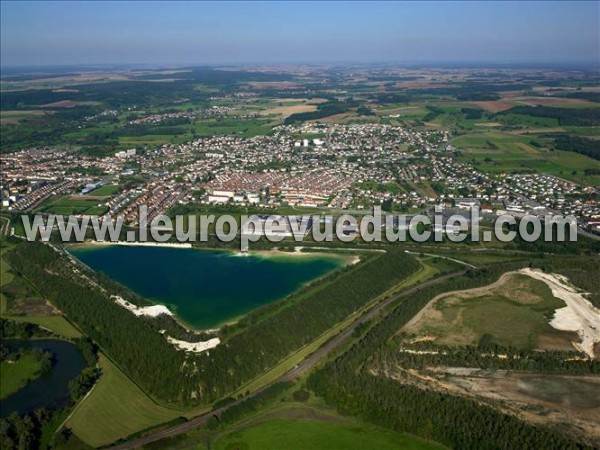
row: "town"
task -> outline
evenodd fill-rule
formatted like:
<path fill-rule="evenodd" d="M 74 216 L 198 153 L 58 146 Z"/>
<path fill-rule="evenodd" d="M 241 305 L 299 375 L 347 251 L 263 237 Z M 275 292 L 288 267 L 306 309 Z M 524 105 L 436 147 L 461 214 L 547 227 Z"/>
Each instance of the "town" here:
<path fill-rule="evenodd" d="M 496 2 L 431 1 L 189 2 L 1 1 L 0 145 L 0 450 L 152 450 L 589 449 L 600 447 L 600 0 Z"/>
<path fill-rule="evenodd" d="M 150 220 L 177 204 L 256 206 L 273 210 L 285 206 L 325 209 L 336 211 L 363 211 L 380 204 L 385 211 L 417 212 L 429 210 L 434 204 L 449 209 L 468 209 L 475 205 L 488 215 L 510 214 L 519 217 L 529 213 L 540 216 L 548 214 L 574 215 L 585 230 L 600 234 L 600 206 L 596 200 L 600 192 L 598 187 L 581 185 L 546 174 L 501 173 L 496 175 L 486 174 L 470 164 L 458 161 L 456 155 L 459 150 L 450 144 L 451 136 L 447 131 L 422 131 L 384 124 L 321 124 L 307 123 L 300 125 L 279 125 L 268 135 L 245 138 L 230 135 L 201 138 L 182 144 L 166 144 L 152 148 L 124 150 L 103 158 L 88 156 L 61 147 L 33 148 L 2 155 L 2 205 L 10 211 L 62 213 L 69 209 L 51 207 L 57 198 L 92 207 L 71 210 L 77 216 L 90 214 L 113 220 L 121 214 L 130 225 L 137 225 L 138 205 L 148 205 Z"/>

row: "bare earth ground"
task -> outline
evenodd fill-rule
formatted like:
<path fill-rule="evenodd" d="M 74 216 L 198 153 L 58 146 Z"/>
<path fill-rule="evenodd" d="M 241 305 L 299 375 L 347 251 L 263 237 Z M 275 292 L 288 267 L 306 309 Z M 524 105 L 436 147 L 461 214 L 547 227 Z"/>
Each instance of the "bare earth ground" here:
<path fill-rule="evenodd" d="M 475 101 L 470 103 L 483 109 L 490 112 L 498 112 L 506 110 L 518 105 L 533 106 L 553 106 L 557 107 L 564 106 L 572 106 L 593 107 L 594 103 L 585 100 L 562 97 L 522 97 L 519 92 L 514 92 L 512 93 L 506 93 L 502 95 L 502 99 L 494 101 Z"/>
<path fill-rule="evenodd" d="M 568 350 L 574 348 L 591 358 L 595 358 L 595 348 L 600 344 L 600 310 L 596 308 L 575 288 L 570 285 L 565 277 L 529 269 L 524 269 L 517 272 L 504 273 L 494 284 L 470 290 L 449 292 L 435 297 L 400 330 L 420 336 L 433 334 L 434 339 L 447 345 L 462 345 L 477 344 L 479 328 L 490 322 L 497 332 L 496 336 L 510 341 L 510 345 L 533 341 L 533 348 L 552 350 Z M 492 316 L 500 310 L 491 311 L 485 310 L 486 314 L 475 317 L 477 323 L 473 324 L 473 314 L 468 315 L 469 309 L 498 304 L 490 302 L 479 304 L 494 296 L 509 297 L 511 301 L 524 306 L 530 304 L 534 306 L 542 301 L 540 297 L 521 284 L 516 277 L 524 275 L 544 283 L 550 288 L 554 298 L 558 299 L 553 317 L 548 326 L 539 312 L 532 311 L 530 324 L 529 315 L 524 316 L 520 310 L 507 321 L 497 320 Z M 509 303 L 506 308 L 513 308 Z M 536 326 L 534 320 L 540 323 Z"/>
<path fill-rule="evenodd" d="M 317 110 L 317 104 L 298 104 L 294 105 L 288 105 L 278 106 L 264 110 L 259 114 L 264 115 L 273 115 L 271 114 L 279 115 L 285 117 L 297 113 L 312 112 Z"/>
<path fill-rule="evenodd" d="M 567 278 L 561 275 L 555 274 L 549 274 L 536 270 L 526 268 L 519 271 L 519 272 L 546 283 L 550 288 L 554 296 L 565 301 L 567 306 L 556 311 L 555 316 L 551 322 L 551 324 L 555 329 L 569 331 L 576 331 L 579 335 L 582 343 L 574 345 L 593 359 L 595 345 L 600 342 L 600 309 L 596 308 L 576 288 L 571 286 Z"/>
<path fill-rule="evenodd" d="M 371 370 L 374 374 L 394 379 L 403 384 L 409 384 L 424 389 L 464 396 L 517 416 L 530 422 L 557 426 L 598 445 L 600 440 L 600 377 L 586 377 L 555 375 L 545 375 L 497 370 L 493 371 L 470 368 L 430 367 L 422 371 L 407 371 L 399 367 L 385 367 Z"/>
<path fill-rule="evenodd" d="M 475 101 L 470 103 L 481 108 L 487 111 L 493 112 L 497 112 L 506 110 L 511 108 L 516 105 L 509 102 L 499 100 L 497 101 Z"/>
<path fill-rule="evenodd" d="M 102 200 L 108 197 L 110 197 L 110 195 L 103 196 L 93 195 L 70 195 L 68 200 Z"/>
<path fill-rule="evenodd" d="M 477 126 L 489 128 L 493 128 L 502 126 L 502 124 L 497 122 L 487 122 L 485 123 L 476 123 L 475 126 Z"/>
<path fill-rule="evenodd" d="M 9 111 L 2 111 L 0 114 L 0 123 L 5 124 L 15 124 L 24 119 L 34 116 L 42 116 L 48 112 L 45 111 L 37 110 Z"/>
<path fill-rule="evenodd" d="M 522 143 L 518 143 L 517 146 L 519 148 L 529 155 L 539 155 L 541 152 L 537 149 L 527 144 Z"/>
<path fill-rule="evenodd" d="M 515 272 L 506 272 L 497 281 L 487 286 L 466 290 L 454 291 L 441 294 L 435 297 L 408 322 L 403 328 L 404 331 L 410 331 L 415 329 L 417 324 L 427 315 L 430 314 L 436 303 L 441 299 L 451 295 L 462 295 L 467 294 L 474 296 L 484 295 L 506 283 L 506 282 Z"/>
<path fill-rule="evenodd" d="M 419 388 L 468 397 L 478 402 L 517 416 L 527 421 L 557 427 L 594 445 L 600 447 L 600 377 L 546 374 L 461 367 L 431 366 L 419 370 L 403 368 L 400 363 L 384 362 L 370 369 L 373 374 L 390 378 Z M 538 284 L 535 288 L 524 276 L 543 283 L 550 289 L 553 297 L 562 301 L 565 306 L 556 309 L 550 324 L 556 330 L 540 334 L 537 348 L 560 348 L 564 343 L 566 332 L 570 344 L 592 359 L 600 348 L 600 310 L 594 307 L 577 288 L 570 284 L 566 277 L 531 269 L 522 269 L 504 274 L 494 283 L 480 288 L 445 293 L 435 297 L 401 330 L 419 335 L 412 342 L 435 340 L 439 337 L 424 334 L 423 323 L 444 324 L 443 307 L 467 301 L 474 305 L 490 296 L 510 292 L 510 300 L 523 305 L 538 305 L 542 295 L 546 300 L 546 305 L 554 305 L 552 298 Z M 418 350 L 404 349 L 411 353 L 436 353 L 435 350 Z M 466 332 L 468 340 L 470 328 L 459 328 L 460 332 Z"/>
<path fill-rule="evenodd" d="M 334 123 L 343 122 L 344 120 L 349 118 L 355 116 L 355 112 L 349 111 L 351 112 L 347 112 L 329 116 L 319 119 L 311 120 L 308 122 L 317 123 Z"/>
<path fill-rule="evenodd" d="M 8 313 L 18 315 L 28 316 L 45 315 L 57 315 L 61 313 L 58 310 L 43 298 L 35 297 L 29 297 L 25 298 L 20 298 L 12 301 Z"/>
<path fill-rule="evenodd" d="M 62 100 L 60 101 L 59 101 L 42 105 L 44 107 L 48 107 L 67 108 L 72 108 L 78 105 L 80 103 L 75 101 L 67 100 Z"/>

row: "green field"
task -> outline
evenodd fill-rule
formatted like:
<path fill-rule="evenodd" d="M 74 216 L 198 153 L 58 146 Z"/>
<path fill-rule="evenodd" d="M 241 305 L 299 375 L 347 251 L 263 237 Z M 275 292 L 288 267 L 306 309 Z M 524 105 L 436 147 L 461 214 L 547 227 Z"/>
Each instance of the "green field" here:
<path fill-rule="evenodd" d="M 573 126 L 563 127 L 570 133 L 568 134 L 583 136 L 594 137 L 598 138 L 600 135 L 600 127 L 593 127 Z"/>
<path fill-rule="evenodd" d="M 46 113 L 44 111 L 34 110 L 16 110 L 12 111 L 0 111 L 0 124 L 16 124 L 24 120 L 30 120 L 44 115 Z"/>
<path fill-rule="evenodd" d="M 215 119 L 199 121 L 194 126 L 194 133 L 199 136 L 205 136 L 237 134 L 243 137 L 250 137 L 260 135 L 268 134 L 273 126 L 281 122 L 280 120 L 274 120 L 271 118 L 244 119 L 234 118 L 221 118 L 214 120 Z"/>
<path fill-rule="evenodd" d="M 76 338 L 81 336 L 80 331 L 68 321 L 64 316 L 56 314 L 6 315 L 8 307 L 8 303 L 4 294 L 0 292 L 1 304 L 0 314 L 7 319 L 17 322 L 26 322 L 36 324 L 51 331 L 56 334 L 68 338 Z M 2 258 L 0 261 L 0 288 L 6 286 L 16 278 L 10 271 L 10 265 Z M 3 246 L 1 252 L 2 255 L 11 249 L 13 245 L 3 242 Z M 21 300 L 28 304 L 31 304 L 32 298 L 27 298 L 21 299 L 17 297 L 17 301 Z M 17 279 L 22 283 L 25 281 L 21 278 Z"/>
<path fill-rule="evenodd" d="M 484 336 L 503 346 L 511 346 L 528 349 L 540 348 L 541 338 L 544 338 L 545 345 L 551 345 L 553 349 L 569 349 L 571 336 L 567 333 L 559 332 L 550 327 L 549 321 L 553 316 L 555 310 L 565 306 L 563 301 L 554 297 L 548 287 L 543 283 L 523 275 L 512 274 L 504 283 L 497 286 L 450 294 L 440 299 L 414 324 L 409 325 L 405 331 L 434 338 L 436 342 L 448 345 L 477 345 Z"/>
<path fill-rule="evenodd" d="M 463 153 L 459 160 L 472 163 L 480 170 L 492 173 L 497 173 L 524 170 L 525 169 L 554 175 L 569 180 L 594 185 L 600 185 L 600 176 L 584 176 L 584 169 L 600 169 L 600 162 L 581 154 L 535 147 L 530 143 L 533 141 L 544 142 L 534 136 L 527 136 L 504 133 L 495 131 L 458 136 L 454 140 L 454 146 Z"/>
<path fill-rule="evenodd" d="M 132 146 L 143 145 L 161 145 L 169 143 L 179 144 L 190 140 L 191 135 L 186 134 L 184 135 L 153 135 L 131 136 L 123 136 L 119 137 L 119 144 L 121 149 L 131 148 Z"/>
<path fill-rule="evenodd" d="M 101 353 L 99 363 L 102 373 L 100 379 L 89 395 L 78 404 L 65 425 L 72 430 L 75 435 L 87 444 L 95 447 L 109 444 L 143 430 L 172 420 L 182 415 L 181 411 L 166 408 L 157 404 L 150 398 L 119 369 Z"/>
<path fill-rule="evenodd" d="M 105 445 L 143 430 L 182 416 L 190 417 L 202 411 L 186 411 L 168 408 L 157 404 L 105 357 L 101 355 L 100 362 L 103 372 L 100 381 L 89 396 L 77 408 L 66 424 L 83 441 L 90 445 Z M 340 331 L 350 325 L 359 316 L 358 311 L 314 341 L 299 350 L 253 381 L 243 386 L 235 393 L 248 391 L 252 392 L 272 381 L 295 365 Z M 402 282 L 402 283 L 383 295 L 388 295 L 392 292 L 429 278 L 435 274 L 449 269 L 453 263 L 437 258 L 426 258 L 422 270 Z M 373 301 L 374 305 L 379 298 Z"/>
<path fill-rule="evenodd" d="M 25 352 L 16 362 L 8 361 L 3 361 L 0 365 L 0 399 L 4 398 L 24 387 L 29 382 L 39 377 L 42 366 L 40 359 L 30 352 Z"/>
<path fill-rule="evenodd" d="M 346 425 L 310 420 L 295 420 L 277 419 L 245 428 L 223 436 L 216 440 L 213 447 L 217 450 L 357 450 L 375 449 L 396 450 L 438 449 L 443 447 L 411 436 L 364 425 Z"/>
<path fill-rule="evenodd" d="M 120 190 L 118 189 L 120 189 L 118 185 L 111 184 L 107 184 L 107 185 L 102 186 L 88 193 L 88 195 L 95 196 L 109 196 L 114 194 Z"/>
<path fill-rule="evenodd" d="M 104 206 L 98 206 L 101 202 L 96 199 L 74 199 L 69 196 L 52 196 L 46 200 L 37 208 L 39 212 L 61 215 L 76 215 L 80 214 L 101 215 L 109 209 Z"/>
<path fill-rule="evenodd" d="M 233 117 L 229 118 L 209 119 L 202 119 L 183 127 L 187 130 L 184 134 L 170 135 L 155 134 L 136 136 L 119 136 L 119 148 L 124 149 L 134 146 L 143 145 L 156 146 L 170 143 L 175 144 L 181 144 L 192 140 L 198 137 L 235 134 L 241 137 L 250 137 L 267 134 L 271 131 L 272 127 L 282 122 L 279 118 L 261 118 L 245 119 Z"/>
<path fill-rule="evenodd" d="M 8 284 L 13 280 L 14 276 L 10 271 L 10 267 L 6 261 L 2 258 L 2 254 L 10 248 L 7 246 L 3 246 L 0 255 L 0 289 L 4 286 Z M 6 311 L 7 307 L 7 299 L 1 291 L 0 294 L 0 314 L 2 314 Z"/>
<path fill-rule="evenodd" d="M 81 336 L 81 333 L 69 322 L 61 315 L 33 315 L 31 316 L 12 316 L 6 317 L 10 320 L 18 322 L 24 322 L 33 323 L 49 330 L 58 335 L 68 338 L 76 338 Z"/>

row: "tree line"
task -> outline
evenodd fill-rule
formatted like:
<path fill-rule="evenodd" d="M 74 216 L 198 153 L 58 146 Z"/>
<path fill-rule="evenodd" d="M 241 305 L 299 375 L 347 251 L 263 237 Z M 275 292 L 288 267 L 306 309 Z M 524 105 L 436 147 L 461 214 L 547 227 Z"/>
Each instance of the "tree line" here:
<path fill-rule="evenodd" d="M 372 256 L 370 260 L 357 265 L 344 268 L 300 291 L 269 309 L 251 314 L 234 329 L 224 330 L 222 343 L 209 351 L 198 354 L 186 353 L 177 350 L 159 332 L 162 322 L 147 318 L 138 318 L 112 300 L 108 290 L 104 292 L 87 284 L 74 273 L 67 257 L 40 243 L 21 243 L 7 255 L 12 267 L 36 286 L 40 292 L 69 317 L 135 381 L 148 392 L 166 402 L 187 405 L 212 403 L 272 367 L 292 352 L 309 343 L 371 299 L 382 293 L 418 269 L 419 265 L 412 257 L 397 249 Z"/>
<path fill-rule="evenodd" d="M 396 346 L 390 339 L 431 299 L 440 293 L 483 286 L 497 280 L 502 273 L 528 265 L 527 261 L 498 264 L 484 269 L 470 271 L 463 276 L 453 278 L 442 284 L 426 287 L 407 297 L 401 298 L 391 312 L 372 328 L 352 347 L 309 377 L 307 386 L 344 414 L 356 415 L 368 421 L 397 431 L 413 433 L 428 439 L 432 439 L 454 448 L 468 449 L 527 448 L 585 448 L 584 444 L 576 442 L 556 430 L 527 423 L 469 399 L 401 384 L 396 381 L 374 375 L 369 370 L 376 361 Z"/>

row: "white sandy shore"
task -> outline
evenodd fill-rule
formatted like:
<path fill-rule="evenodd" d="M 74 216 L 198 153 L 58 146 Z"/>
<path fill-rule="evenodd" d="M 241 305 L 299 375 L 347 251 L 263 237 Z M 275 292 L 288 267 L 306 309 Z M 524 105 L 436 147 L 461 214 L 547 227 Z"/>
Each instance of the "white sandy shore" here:
<path fill-rule="evenodd" d="M 566 277 L 556 274 L 549 274 L 536 270 L 526 268 L 519 271 L 521 273 L 543 282 L 549 286 L 554 296 L 564 301 L 567 306 L 556 310 L 555 315 L 550 324 L 555 329 L 567 331 L 576 331 L 580 337 L 582 343 L 573 343 L 577 348 L 585 353 L 592 358 L 594 358 L 594 345 L 600 341 L 600 309 L 596 308 L 583 295 L 570 285 Z"/>
<path fill-rule="evenodd" d="M 349 259 L 347 255 L 336 254 L 338 249 L 331 249 L 324 247 L 319 249 L 329 250 L 329 252 L 320 252 L 302 251 L 306 247 L 296 246 L 293 252 L 276 249 L 268 250 L 260 250 L 245 252 L 239 252 L 234 254 L 237 256 L 259 255 L 265 257 L 277 257 L 281 256 L 315 258 L 313 257 L 326 256 L 330 256 L 346 259 L 348 265 L 353 265 L 359 263 L 361 260 L 359 256 L 353 256 Z"/>
<path fill-rule="evenodd" d="M 145 316 L 156 317 L 162 314 L 173 316 L 172 312 L 164 305 L 156 305 L 145 307 L 139 307 L 128 302 L 121 297 L 116 295 L 112 295 L 111 298 L 118 304 L 127 309 L 137 316 Z M 199 353 L 215 347 L 220 344 L 220 338 L 214 338 L 201 342 L 189 342 L 172 338 L 173 337 L 166 336 L 167 341 L 175 346 L 179 349 L 189 352 Z M 160 333 L 164 334 L 165 330 L 161 330 Z M 213 332 L 217 330 L 209 330 Z"/>
<path fill-rule="evenodd" d="M 127 246 L 163 247 L 170 248 L 190 249 L 194 248 L 191 243 L 168 243 L 146 242 L 138 242 L 118 241 L 114 242 L 108 241 L 92 241 L 87 241 L 82 245 L 93 245 L 108 246 L 112 245 Z M 276 249 L 270 250 L 260 250 L 248 252 L 233 252 L 234 256 L 246 257 L 253 254 L 257 255 L 261 255 L 265 257 L 274 256 L 297 256 L 312 257 L 319 256 L 320 252 L 304 252 L 302 246 L 295 246 L 293 252 L 285 251 Z M 359 256 L 354 256 L 349 260 L 348 265 L 358 264 L 361 260 Z M 335 252 L 342 250 L 357 250 L 355 249 L 342 249 L 336 248 L 326 255 L 335 256 Z M 311 247 L 320 250 L 332 250 L 331 248 L 323 247 Z"/>
<path fill-rule="evenodd" d="M 179 349 L 189 352 L 199 353 L 214 348 L 220 344 L 220 338 L 215 338 L 209 339 L 208 341 L 198 342 L 189 342 L 175 339 L 171 337 L 167 336 L 167 341 L 175 346 Z"/>
<path fill-rule="evenodd" d="M 162 305 L 155 305 L 144 307 L 140 307 L 130 303 L 125 300 L 121 297 L 116 295 L 112 295 L 111 298 L 118 304 L 131 311 L 134 315 L 139 316 L 145 316 L 156 317 L 162 314 L 173 316 L 173 314 L 166 306 Z"/>
<path fill-rule="evenodd" d="M 234 256 L 244 257 L 255 256 L 262 256 L 263 258 L 276 257 L 291 257 L 316 258 L 324 256 L 336 257 L 346 261 L 347 265 L 351 266 L 360 262 L 361 260 L 359 256 L 353 256 L 337 254 L 338 248 L 332 249 L 325 247 L 319 247 L 320 250 L 329 250 L 326 252 L 305 252 L 301 250 L 305 247 L 294 247 L 294 251 L 292 252 L 275 248 L 271 250 L 252 250 L 245 252 L 235 252 L 231 254 Z M 306 247 L 309 248 L 316 248 L 314 247 Z"/>
<path fill-rule="evenodd" d="M 93 241 L 86 241 L 85 244 L 100 245 L 108 245 L 131 246 L 159 247 L 179 248 L 186 249 L 192 249 L 192 243 L 174 243 L 146 242 L 138 242 L 118 241 L 114 242 L 108 241 Z"/>

